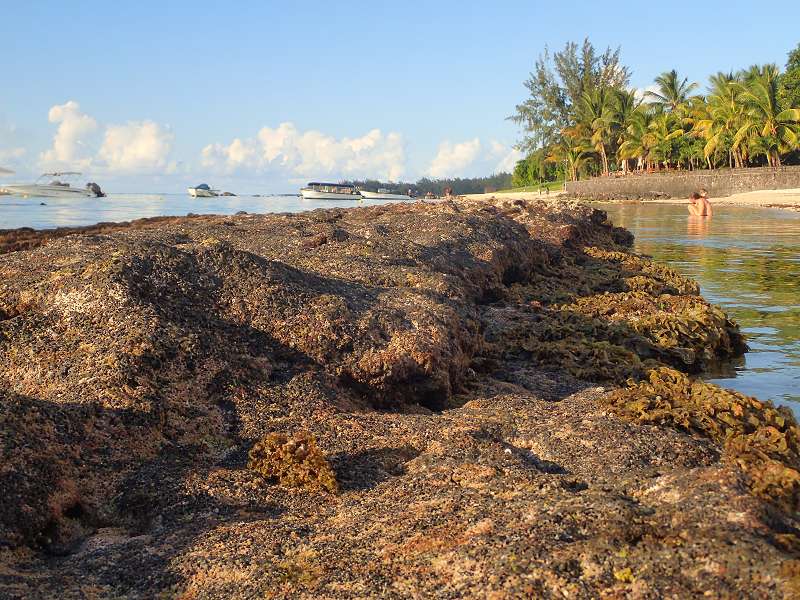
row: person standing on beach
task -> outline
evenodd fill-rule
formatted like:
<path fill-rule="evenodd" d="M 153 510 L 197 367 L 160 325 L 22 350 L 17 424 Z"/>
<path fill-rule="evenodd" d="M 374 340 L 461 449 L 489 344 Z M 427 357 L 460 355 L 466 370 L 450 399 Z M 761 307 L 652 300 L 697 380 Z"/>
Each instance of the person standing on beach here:
<path fill-rule="evenodd" d="M 711 217 L 712 215 L 712 210 L 711 205 L 707 197 L 707 192 L 703 189 L 701 193 L 693 192 L 689 198 L 689 204 L 687 207 L 690 214 L 694 216 Z"/>

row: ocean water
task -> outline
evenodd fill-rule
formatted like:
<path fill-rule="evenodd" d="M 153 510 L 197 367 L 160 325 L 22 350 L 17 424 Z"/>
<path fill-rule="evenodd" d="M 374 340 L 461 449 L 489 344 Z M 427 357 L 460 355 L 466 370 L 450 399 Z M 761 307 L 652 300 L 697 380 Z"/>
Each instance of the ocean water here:
<path fill-rule="evenodd" d="M 719 372 L 707 374 L 707 379 L 722 386 L 791 407 L 800 416 L 800 213 L 784 210 L 716 206 L 713 218 L 688 217 L 685 206 L 655 204 L 603 205 L 613 223 L 627 228 L 636 235 L 635 249 L 671 266 L 681 273 L 699 282 L 703 296 L 721 307 L 739 324 L 751 349 L 743 359 L 725 366 Z"/>
<path fill-rule="evenodd" d="M 9 229 L 21 227 L 31 227 L 37 229 L 89 225 L 101 222 L 127 221 L 144 217 L 163 216 L 181 216 L 189 213 L 204 214 L 233 214 L 239 211 L 258 213 L 271 212 L 294 212 L 339 206 L 360 206 L 385 203 L 385 200 L 326 200 L 310 201 L 294 195 L 217 197 L 211 198 L 192 198 L 185 194 L 113 194 L 103 198 L 21 198 L 14 196 L 0 196 L 0 229 Z"/>

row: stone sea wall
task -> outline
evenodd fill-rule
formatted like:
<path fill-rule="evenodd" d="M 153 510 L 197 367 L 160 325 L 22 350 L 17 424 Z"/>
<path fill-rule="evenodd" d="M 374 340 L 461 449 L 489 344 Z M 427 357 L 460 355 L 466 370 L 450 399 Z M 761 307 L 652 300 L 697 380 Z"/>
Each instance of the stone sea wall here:
<path fill-rule="evenodd" d="M 567 183 L 567 192 L 579 198 L 594 199 L 631 199 L 682 198 L 701 188 L 707 188 L 711 197 L 720 197 L 741 193 L 762 190 L 800 188 L 800 165 L 777 168 L 726 169 L 657 173 L 642 175 L 631 175 L 624 177 L 601 177 Z"/>

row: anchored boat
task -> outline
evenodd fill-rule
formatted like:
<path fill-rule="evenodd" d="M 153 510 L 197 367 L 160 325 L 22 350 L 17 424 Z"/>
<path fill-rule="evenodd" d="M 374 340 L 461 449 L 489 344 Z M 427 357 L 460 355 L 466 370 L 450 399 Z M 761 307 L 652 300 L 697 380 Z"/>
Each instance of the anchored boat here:
<path fill-rule="evenodd" d="M 87 183 L 84 188 L 74 187 L 68 182 L 60 180 L 80 176 L 81 172 L 55 172 L 42 174 L 33 184 L 15 184 L 2 186 L 2 191 L 8 194 L 26 197 L 104 197 L 105 195 L 97 183 Z M 53 178 L 49 183 L 42 183 L 46 178 Z"/>
<path fill-rule="evenodd" d="M 220 195 L 219 190 L 215 190 L 210 188 L 207 184 L 203 183 L 194 187 L 186 188 L 190 196 L 195 198 L 202 197 L 216 197 Z"/>
<path fill-rule="evenodd" d="M 366 199 L 376 199 L 399 200 L 411 200 L 410 196 L 406 194 L 399 194 L 393 193 L 386 189 L 378 189 L 377 192 L 362 190 L 359 191 L 362 197 Z"/>
<path fill-rule="evenodd" d="M 323 199 L 332 200 L 336 199 L 359 200 L 363 197 L 356 187 L 352 185 L 344 184 L 317 182 L 309 182 L 306 187 L 300 189 L 303 198 L 307 200 L 318 200 Z"/>

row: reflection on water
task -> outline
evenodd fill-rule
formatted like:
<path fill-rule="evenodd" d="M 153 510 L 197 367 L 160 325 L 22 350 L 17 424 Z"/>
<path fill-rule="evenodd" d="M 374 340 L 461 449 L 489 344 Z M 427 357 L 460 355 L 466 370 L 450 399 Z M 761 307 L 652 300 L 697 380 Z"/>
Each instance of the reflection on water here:
<path fill-rule="evenodd" d="M 296 212 L 334 206 L 359 206 L 384 203 L 386 200 L 330 200 L 308 201 L 296 196 L 266 196 L 262 197 L 248 196 L 201 198 L 192 198 L 185 194 L 113 194 L 104 198 L 22 198 L 10 196 L 0 196 L 0 230 L 22 227 L 47 228 L 88 225 L 100 222 L 127 221 L 139 218 L 158 216 L 181 216 L 189 213 L 206 214 L 233 214 L 239 211 L 259 213 L 270 212 Z"/>
<path fill-rule="evenodd" d="M 800 214 L 788 211 L 715 206 L 713 218 L 688 217 L 685 206 L 647 204 L 643 205 L 604 205 L 613 223 L 629 228 L 636 236 L 636 250 L 669 263 L 681 273 L 698 281 L 703 295 L 726 310 L 740 325 L 751 349 L 744 359 L 708 375 L 712 382 L 761 398 L 789 405 L 800 415 L 800 306 L 798 300 L 800 289 Z"/>

